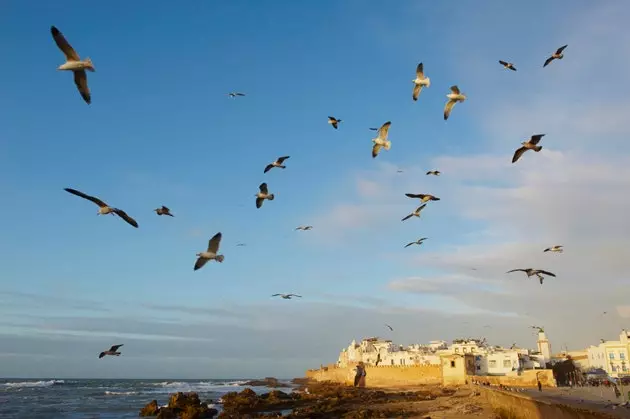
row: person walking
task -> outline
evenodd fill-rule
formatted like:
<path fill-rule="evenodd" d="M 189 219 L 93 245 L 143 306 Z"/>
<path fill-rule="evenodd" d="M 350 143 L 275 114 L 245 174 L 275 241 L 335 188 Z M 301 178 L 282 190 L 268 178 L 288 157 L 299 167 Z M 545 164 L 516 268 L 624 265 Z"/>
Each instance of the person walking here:
<path fill-rule="evenodd" d="M 537 380 L 537 384 L 539 392 L 542 392 L 542 384 L 540 380 Z"/>
<path fill-rule="evenodd" d="M 354 379 L 354 387 L 357 387 L 361 378 L 362 377 L 364 368 L 363 367 L 363 363 L 361 362 L 359 362 L 356 367 L 355 369 L 356 371 Z"/>
<path fill-rule="evenodd" d="M 361 363 L 360 361 L 361 370 L 361 374 L 359 378 L 358 385 L 358 387 L 363 388 L 366 386 L 366 371 L 365 366 L 362 361 Z"/>

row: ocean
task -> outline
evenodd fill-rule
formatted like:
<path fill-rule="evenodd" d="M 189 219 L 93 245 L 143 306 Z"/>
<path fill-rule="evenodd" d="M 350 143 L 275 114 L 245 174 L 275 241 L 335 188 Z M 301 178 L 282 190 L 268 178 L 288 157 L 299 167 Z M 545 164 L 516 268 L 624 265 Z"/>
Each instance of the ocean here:
<path fill-rule="evenodd" d="M 88 379 L 42 379 L 38 380 L 16 379 L 0 379 L 0 419 L 112 419 L 137 418 L 141 408 L 155 398 L 160 406 L 168 403 L 169 394 L 180 391 L 184 392 L 193 391 L 198 393 L 201 400 L 216 405 L 211 407 L 221 410 L 218 400 L 223 394 L 233 391 L 243 391 L 245 380 L 142 380 Z M 268 387 L 249 387 L 258 394 L 270 391 Z M 292 388 L 277 388 L 289 393 Z"/>

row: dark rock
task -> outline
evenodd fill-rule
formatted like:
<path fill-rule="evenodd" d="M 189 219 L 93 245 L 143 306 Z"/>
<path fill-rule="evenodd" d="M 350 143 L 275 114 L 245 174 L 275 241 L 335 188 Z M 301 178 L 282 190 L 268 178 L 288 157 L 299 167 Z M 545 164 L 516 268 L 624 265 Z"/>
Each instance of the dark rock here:
<path fill-rule="evenodd" d="M 153 416 L 157 414 L 157 419 L 212 419 L 218 414 L 218 410 L 209 408 L 206 403 L 201 403 L 197 393 L 186 393 L 178 392 L 170 396 L 168 406 L 160 409 L 155 400 L 145 406 L 140 412 L 140 416 Z"/>
<path fill-rule="evenodd" d="M 279 382 L 275 377 L 266 377 L 263 379 L 253 380 L 249 381 L 244 384 L 246 386 L 264 386 L 272 388 L 279 387 L 288 387 L 288 384 Z"/>
<path fill-rule="evenodd" d="M 177 415 L 173 409 L 167 408 L 160 408 L 157 417 L 157 419 L 177 419 Z"/>
<path fill-rule="evenodd" d="M 149 403 L 143 408 L 141 410 L 139 413 L 140 418 L 141 417 L 152 416 L 156 416 L 158 413 L 160 408 L 156 400 L 154 400 Z"/>

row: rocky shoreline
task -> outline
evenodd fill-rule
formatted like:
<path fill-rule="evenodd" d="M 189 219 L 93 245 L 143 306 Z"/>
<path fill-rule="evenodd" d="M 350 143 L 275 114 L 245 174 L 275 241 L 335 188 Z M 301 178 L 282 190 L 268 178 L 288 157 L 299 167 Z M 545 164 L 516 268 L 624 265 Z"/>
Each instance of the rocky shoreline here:
<path fill-rule="evenodd" d="M 230 392 L 221 397 L 222 409 L 220 413 L 215 409 L 209 408 L 206 403 L 201 403 L 196 393 L 178 393 L 171 395 L 168 406 L 160 408 L 155 400 L 151 402 L 141 410 L 140 416 L 152 416 L 161 419 L 244 419 L 267 418 L 306 419 L 329 419 L 414 418 L 425 419 L 438 412 L 440 418 L 459 418 L 463 416 L 485 418 L 494 418 L 492 411 L 483 399 L 479 398 L 477 393 L 467 388 L 447 388 L 439 386 L 425 386 L 406 391 L 358 388 L 332 383 L 303 382 L 301 386 L 291 393 L 275 390 L 259 395 L 249 388 L 239 392 Z"/>

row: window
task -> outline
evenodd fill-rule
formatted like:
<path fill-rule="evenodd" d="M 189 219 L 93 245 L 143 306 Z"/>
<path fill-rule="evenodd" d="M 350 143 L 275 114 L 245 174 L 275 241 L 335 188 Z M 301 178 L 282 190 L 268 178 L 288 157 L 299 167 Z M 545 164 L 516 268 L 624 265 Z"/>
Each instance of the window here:
<path fill-rule="evenodd" d="M 404 359 L 400 359 L 400 365 L 404 365 Z"/>
<path fill-rule="evenodd" d="M 392 358 L 391 363 L 391 365 L 394 365 L 394 361 Z"/>
<path fill-rule="evenodd" d="M 620 353 L 619 356 L 621 360 L 624 360 L 625 358 L 625 353 Z"/>
<path fill-rule="evenodd" d="M 450 364 L 451 368 L 455 368 L 455 361 L 450 361 Z"/>
<path fill-rule="evenodd" d="M 480 371 L 481 369 L 480 365 L 477 365 L 476 368 L 477 371 Z"/>
<path fill-rule="evenodd" d="M 494 368 L 496 367 L 496 360 L 490 360 L 489 363 L 489 367 Z"/>
<path fill-rule="evenodd" d="M 454 352 L 457 353 L 459 353 L 459 348 L 455 348 Z"/>
<path fill-rule="evenodd" d="M 511 367 L 512 364 L 510 360 L 504 360 L 503 362 L 503 366 L 504 368 L 508 368 Z"/>
<path fill-rule="evenodd" d="M 611 352 L 610 354 L 609 352 L 609 357 L 612 361 L 613 360 L 615 359 L 614 355 L 615 354 Z"/>
<path fill-rule="evenodd" d="M 465 346 L 463 349 L 464 354 L 465 353 L 467 352 L 467 348 Z"/>

